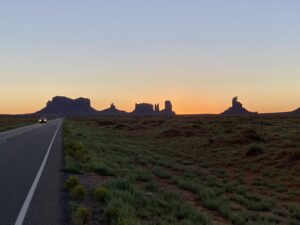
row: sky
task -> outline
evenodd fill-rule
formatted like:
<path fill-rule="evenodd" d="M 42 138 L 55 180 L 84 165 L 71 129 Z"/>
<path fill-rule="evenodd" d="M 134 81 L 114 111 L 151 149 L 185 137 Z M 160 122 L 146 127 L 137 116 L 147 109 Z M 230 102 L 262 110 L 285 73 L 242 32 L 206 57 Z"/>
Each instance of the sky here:
<path fill-rule="evenodd" d="M 113 101 L 119 109 L 132 111 L 135 103 L 146 102 L 163 104 L 164 100 L 171 100 L 177 114 L 209 113 L 220 113 L 230 106 L 232 97 L 236 95 L 248 110 L 262 112 L 275 112 L 290 111 L 300 107 L 300 25 L 300 0 L 150 0 L 117 0 L 113 1 L 101 0 L 25 0 L 1 0 L 0 5 L 0 114 L 13 113 L 30 113 L 41 109 L 53 96 L 86 97 L 91 99 L 93 107 L 100 110 L 108 107 Z"/>

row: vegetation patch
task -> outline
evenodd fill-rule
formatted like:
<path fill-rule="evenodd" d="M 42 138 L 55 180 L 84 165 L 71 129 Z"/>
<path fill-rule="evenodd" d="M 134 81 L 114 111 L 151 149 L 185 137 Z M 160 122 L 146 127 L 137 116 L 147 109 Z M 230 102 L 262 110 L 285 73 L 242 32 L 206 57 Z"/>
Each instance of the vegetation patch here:
<path fill-rule="evenodd" d="M 14 129 L 20 127 L 37 123 L 38 119 L 37 117 L 25 116 L 1 116 L 0 114 L 0 132 L 6 131 L 7 130 Z"/>
<path fill-rule="evenodd" d="M 83 207 L 79 207 L 74 213 L 72 217 L 72 221 L 74 225 L 85 225 L 89 223 L 91 218 L 91 211 L 87 208 Z"/>
<path fill-rule="evenodd" d="M 298 155 L 298 142 L 300 130 L 294 124 L 300 123 L 300 118 L 279 118 L 239 117 L 235 118 L 179 116 L 171 118 L 130 118 L 68 119 L 64 122 L 65 168 L 72 175 L 66 180 L 65 187 L 68 192 L 70 209 L 70 223 L 78 223 L 117 225 L 213 225 L 286 225 L 299 224 L 299 209 L 300 161 Z M 79 213 L 79 208 L 86 208 L 90 213 Z M 86 218 L 80 214 L 88 215 L 88 222 L 84 219 L 74 219 L 76 214 L 78 218 Z M 281 131 L 288 126 L 288 132 Z"/>

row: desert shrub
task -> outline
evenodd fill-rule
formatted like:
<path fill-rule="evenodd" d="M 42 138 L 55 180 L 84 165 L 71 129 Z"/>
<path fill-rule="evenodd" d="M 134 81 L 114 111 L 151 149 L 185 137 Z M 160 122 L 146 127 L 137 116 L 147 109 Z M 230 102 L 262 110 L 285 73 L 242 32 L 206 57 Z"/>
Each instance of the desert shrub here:
<path fill-rule="evenodd" d="M 103 187 L 99 187 L 95 189 L 93 193 L 93 196 L 96 200 L 100 201 L 104 201 L 106 196 L 107 196 L 108 190 L 107 188 Z"/>
<path fill-rule="evenodd" d="M 251 129 L 247 129 L 240 132 L 240 135 L 235 135 L 227 142 L 234 144 L 247 144 L 253 142 L 262 142 L 266 141 L 255 131 L 257 130 Z"/>
<path fill-rule="evenodd" d="M 287 215 L 286 210 L 282 209 L 276 209 L 274 210 L 274 214 L 275 214 L 282 217 L 287 217 Z"/>
<path fill-rule="evenodd" d="M 231 224 L 238 225 L 245 225 L 246 223 L 246 219 L 242 216 L 244 215 L 241 215 L 238 213 L 234 214 L 229 215 L 229 220 L 233 223 Z"/>
<path fill-rule="evenodd" d="M 158 137 L 159 138 L 166 138 L 179 137 L 183 135 L 181 133 L 180 130 L 172 128 L 173 129 L 169 129 L 162 132 Z"/>
<path fill-rule="evenodd" d="M 133 125 L 129 127 L 128 130 L 131 131 L 145 130 L 148 128 L 146 126 L 140 125 Z"/>
<path fill-rule="evenodd" d="M 153 175 L 146 171 L 138 171 L 136 175 L 136 180 L 145 182 L 149 182 L 149 181 L 153 180 Z"/>
<path fill-rule="evenodd" d="M 205 207 L 211 210 L 214 210 L 219 211 L 223 214 L 227 214 L 228 212 L 228 208 L 229 204 L 226 198 L 218 196 L 216 192 L 213 190 L 206 187 L 201 187 L 198 192 L 198 196 L 201 201 Z"/>
<path fill-rule="evenodd" d="M 115 125 L 118 123 L 116 121 L 112 120 L 97 120 L 96 123 L 98 126 L 104 126 Z"/>
<path fill-rule="evenodd" d="M 194 213 L 194 212 L 193 208 L 189 205 L 181 205 L 180 203 L 176 202 L 174 202 L 173 205 L 174 206 L 176 210 L 175 211 L 175 215 L 177 219 L 181 221 L 182 220 L 188 220 L 192 213 Z"/>
<path fill-rule="evenodd" d="M 255 144 L 253 144 L 249 146 L 245 154 L 247 156 L 256 156 L 264 153 L 264 149 L 261 145 Z"/>
<path fill-rule="evenodd" d="M 156 182 L 152 181 L 150 182 L 145 185 L 145 189 L 151 192 L 155 192 L 158 191 L 159 187 L 159 186 Z"/>
<path fill-rule="evenodd" d="M 113 128 L 116 129 L 122 129 L 128 127 L 126 125 L 120 124 L 118 125 L 117 125 Z"/>
<path fill-rule="evenodd" d="M 153 174 L 160 178 L 165 179 L 170 179 L 172 177 L 171 174 L 159 167 L 155 167 L 153 171 Z"/>
<path fill-rule="evenodd" d="M 293 217 L 294 217 L 299 220 L 300 220 L 300 206 L 295 204 L 290 204 L 289 206 L 288 204 L 288 209 L 291 214 L 292 212 Z"/>
<path fill-rule="evenodd" d="M 131 192 L 134 192 L 134 185 L 133 187 L 132 183 L 125 179 L 114 179 L 116 180 L 112 180 L 108 185 L 108 187 L 109 189 L 124 190 Z"/>
<path fill-rule="evenodd" d="M 235 201 L 251 210 L 258 211 L 270 211 L 274 204 L 274 201 L 270 199 L 264 198 L 257 196 L 247 196 L 235 195 L 232 197 L 234 201 Z"/>
<path fill-rule="evenodd" d="M 65 184 L 65 188 L 69 190 L 70 190 L 77 186 L 78 184 L 79 186 L 79 179 L 78 181 L 77 177 L 73 176 L 71 176 L 66 180 Z"/>
<path fill-rule="evenodd" d="M 246 139 L 253 141 L 260 142 L 265 140 L 258 134 L 256 130 L 252 129 L 247 129 L 243 131 L 242 134 Z"/>
<path fill-rule="evenodd" d="M 83 186 L 81 185 L 77 185 L 77 186 L 72 189 L 71 188 L 70 194 L 71 198 L 75 200 L 81 200 L 83 199 L 85 194 L 85 190 Z"/>
<path fill-rule="evenodd" d="M 123 199 L 115 198 L 117 199 L 112 199 L 105 208 L 104 211 L 104 215 L 107 221 L 112 225 L 136 225 L 138 224 L 137 220 L 135 216 L 135 211 L 133 207 L 122 200 Z"/>
<path fill-rule="evenodd" d="M 65 166 L 63 170 L 65 172 L 71 174 L 83 174 L 83 172 L 78 168 L 73 165 L 67 165 L 69 166 Z"/>
<path fill-rule="evenodd" d="M 89 159 L 88 153 L 83 144 L 81 141 L 66 141 L 65 146 L 66 155 L 71 158 L 77 163 L 84 162 L 88 161 Z"/>
<path fill-rule="evenodd" d="M 91 211 L 87 208 L 83 207 L 79 207 L 73 214 L 72 218 L 74 225 L 84 225 L 88 224 L 91 218 Z"/>
<path fill-rule="evenodd" d="M 199 189 L 199 185 L 198 185 L 194 182 L 192 182 L 181 179 L 179 180 L 180 179 L 176 180 L 175 179 L 175 184 L 179 187 L 185 190 L 190 191 L 197 194 Z"/>
<path fill-rule="evenodd" d="M 138 157 L 135 159 L 136 163 L 137 163 L 144 166 L 148 164 L 148 158 L 147 160 L 146 156 L 142 157 L 144 158 Z"/>
<path fill-rule="evenodd" d="M 193 208 L 190 204 L 182 202 L 179 195 L 178 194 L 173 192 L 169 192 L 164 195 L 164 200 L 167 202 L 166 207 L 172 210 L 174 214 L 175 217 L 175 221 L 179 221 L 184 222 L 179 224 L 204 224 L 208 225 L 211 224 L 210 220 Z"/>
<path fill-rule="evenodd" d="M 105 165 L 98 165 L 96 166 L 95 166 L 94 170 L 97 174 L 105 176 L 113 176 L 113 174 L 112 170 Z"/>

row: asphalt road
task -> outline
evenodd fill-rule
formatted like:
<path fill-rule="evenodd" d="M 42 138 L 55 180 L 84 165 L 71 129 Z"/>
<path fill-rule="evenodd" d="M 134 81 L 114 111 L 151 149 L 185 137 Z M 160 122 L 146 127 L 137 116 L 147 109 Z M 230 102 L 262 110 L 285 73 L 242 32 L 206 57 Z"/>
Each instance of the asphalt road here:
<path fill-rule="evenodd" d="M 63 203 L 63 173 L 61 169 L 63 165 L 63 158 L 61 128 L 62 120 L 54 120 L 44 124 L 37 124 L 16 129 L 0 133 L 0 225 L 56 225 L 65 224 L 64 220 Z"/>

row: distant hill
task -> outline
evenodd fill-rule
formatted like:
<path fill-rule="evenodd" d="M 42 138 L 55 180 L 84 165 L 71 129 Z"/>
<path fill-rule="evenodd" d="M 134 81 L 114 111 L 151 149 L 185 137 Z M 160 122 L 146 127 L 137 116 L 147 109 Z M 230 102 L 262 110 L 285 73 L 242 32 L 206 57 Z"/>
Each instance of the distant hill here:
<path fill-rule="evenodd" d="M 300 115 L 300 108 L 297 109 L 291 112 L 292 115 Z"/>
<path fill-rule="evenodd" d="M 222 113 L 220 115 L 236 116 L 247 115 L 255 115 L 258 113 L 254 112 L 251 112 L 244 108 L 242 104 L 243 103 L 238 102 L 238 97 L 234 97 L 232 100 L 232 106 L 230 107 Z"/>
<path fill-rule="evenodd" d="M 112 105 L 107 109 L 100 111 L 97 112 L 97 115 L 106 116 L 121 116 L 128 115 L 128 113 L 124 111 L 120 110 L 118 110 L 114 104 L 110 104 Z"/>

